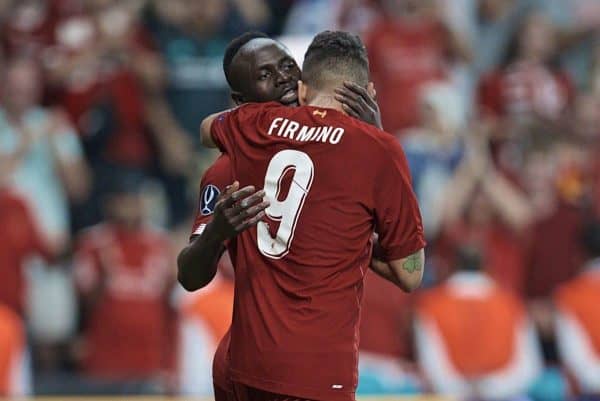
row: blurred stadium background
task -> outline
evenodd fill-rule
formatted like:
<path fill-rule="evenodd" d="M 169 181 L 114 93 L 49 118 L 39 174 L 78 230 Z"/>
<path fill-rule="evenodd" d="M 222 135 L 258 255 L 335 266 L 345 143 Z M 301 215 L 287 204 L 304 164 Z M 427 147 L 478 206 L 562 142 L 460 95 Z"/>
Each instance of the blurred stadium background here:
<path fill-rule="evenodd" d="M 361 332 L 360 395 L 395 400 L 401 395 L 440 394 L 474 399 L 558 401 L 568 399 L 597 399 L 600 390 L 600 227 L 597 222 L 600 199 L 600 0 L 0 0 L 0 395 L 108 395 L 211 396 L 210 364 L 217 341 L 229 325 L 233 283 L 229 263 L 223 259 L 221 273 L 210 287 L 189 295 L 175 284 L 175 254 L 187 241 L 197 204 L 199 177 L 216 155 L 198 146 L 197 127 L 203 116 L 231 105 L 221 63 L 227 41 L 247 30 L 262 30 L 284 41 L 300 60 L 313 35 L 326 28 L 358 32 L 366 42 L 385 129 L 401 141 L 407 154 L 428 237 L 426 280 L 422 289 L 407 296 L 374 275 L 367 275 Z M 132 231 L 122 221 L 146 223 Z"/>

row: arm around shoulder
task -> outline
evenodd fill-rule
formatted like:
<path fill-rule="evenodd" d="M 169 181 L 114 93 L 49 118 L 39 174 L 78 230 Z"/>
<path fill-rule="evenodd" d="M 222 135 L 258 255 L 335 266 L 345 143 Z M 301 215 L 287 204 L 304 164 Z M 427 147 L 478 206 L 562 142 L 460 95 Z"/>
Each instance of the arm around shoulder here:
<path fill-rule="evenodd" d="M 211 133 L 212 125 L 215 120 L 222 112 L 218 112 L 220 113 L 215 113 L 206 117 L 202 122 L 200 128 L 201 142 L 203 146 L 210 148 L 216 148 L 217 146 L 213 138 Z"/>

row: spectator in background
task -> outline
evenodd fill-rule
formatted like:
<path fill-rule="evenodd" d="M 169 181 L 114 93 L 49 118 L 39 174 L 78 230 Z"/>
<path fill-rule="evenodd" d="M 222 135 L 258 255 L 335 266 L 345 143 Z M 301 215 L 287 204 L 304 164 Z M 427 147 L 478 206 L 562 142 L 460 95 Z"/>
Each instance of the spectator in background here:
<path fill-rule="evenodd" d="M 584 236 L 584 241 L 590 260 L 583 266 L 582 270 L 576 277 L 561 285 L 555 293 L 554 298 L 557 307 L 555 323 L 557 342 L 560 358 L 563 363 L 575 380 L 577 393 L 584 395 L 600 395 L 600 315 L 597 310 L 600 303 L 600 224 L 597 220 L 590 223 L 586 228 Z"/>
<path fill-rule="evenodd" d="M 523 396 L 541 371 L 542 363 L 533 326 L 527 317 L 524 304 L 509 291 L 495 284 L 482 270 L 482 263 L 477 246 L 465 245 L 458 251 L 457 270 L 444 284 L 424 292 L 419 298 L 416 309 L 415 335 L 418 357 L 422 368 L 434 391 L 440 394 L 458 397 L 491 400 L 511 400 Z"/>
<path fill-rule="evenodd" d="M 573 100 L 574 90 L 570 78 L 557 66 L 556 53 L 556 48 L 558 36 L 556 29 L 550 20 L 540 12 L 532 12 L 524 20 L 514 36 L 507 49 L 507 55 L 501 68 L 493 71 L 482 77 L 478 90 L 479 105 L 483 113 L 496 117 L 509 116 L 514 119 L 538 118 L 555 121 L 562 116 L 568 106 Z"/>
<path fill-rule="evenodd" d="M 470 58 L 470 53 L 467 47 L 443 22 L 439 14 L 439 5 L 430 0 L 383 0 L 384 18 L 373 25 L 365 40 L 369 54 L 371 77 L 378 92 L 378 101 L 381 108 L 383 126 L 386 131 L 398 135 L 405 129 L 418 123 L 418 111 L 420 90 L 425 84 L 447 78 L 448 68 L 453 61 Z"/>
<path fill-rule="evenodd" d="M 54 44 L 56 25 L 62 16 L 74 11 L 76 7 L 72 7 L 74 2 L 65 1 L 61 2 L 54 0 L 29 0 L 19 1 L 7 0 L 4 20 L 0 26 L 0 43 L 8 55 L 26 56 L 34 58 L 39 61 L 44 60 L 46 50 Z M 69 7 L 62 3 L 71 3 Z"/>
<path fill-rule="evenodd" d="M 255 26 L 257 20 L 251 20 L 247 23 L 239 18 L 238 7 L 232 8 L 229 1 L 215 0 L 198 1 L 194 0 L 152 0 L 145 13 L 145 25 L 151 33 L 158 50 L 166 62 L 166 97 L 168 104 L 178 123 L 188 134 L 193 141 L 198 141 L 197 130 L 203 118 L 217 110 L 227 109 L 230 104 L 229 90 L 222 69 L 223 52 L 232 33 L 230 24 L 234 21 L 238 24 L 235 30 L 243 31 Z M 235 3 L 243 4 L 248 2 L 239 0 Z"/>
<path fill-rule="evenodd" d="M 226 252 L 220 259 L 218 273 L 208 286 L 194 293 L 186 293 L 180 309 L 180 317 L 181 315 L 178 351 L 178 365 L 179 393 L 183 395 L 198 396 L 213 396 L 213 377 L 229 377 L 227 372 L 213 375 L 212 370 L 222 368 L 218 366 L 219 360 L 212 361 L 218 346 L 229 347 L 229 341 L 219 342 L 227 335 L 230 327 L 233 310 L 233 293 L 234 289 L 233 278 L 233 268 Z M 231 389 L 232 385 L 220 385 L 219 388 Z"/>
<path fill-rule="evenodd" d="M 425 85 L 421 91 L 420 114 L 420 122 L 418 127 L 407 130 L 402 142 L 413 178 L 413 187 L 418 198 L 426 234 L 429 240 L 434 239 L 439 232 L 443 210 L 442 205 L 447 196 L 446 192 L 455 190 L 449 184 L 465 152 L 463 135 L 466 128 L 466 112 L 463 107 L 463 102 L 459 93 L 448 84 L 438 83 Z"/>
<path fill-rule="evenodd" d="M 398 291 L 395 286 L 372 272 L 367 272 L 365 278 L 360 327 L 359 370 L 359 385 L 357 391 L 359 395 L 408 394 L 420 393 L 424 388 L 416 365 L 414 361 L 412 329 L 411 324 L 414 305 L 414 296 Z"/>
<path fill-rule="evenodd" d="M 169 304 L 169 297 L 175 281 L 173 264 L 175 259 L 170 242 L 164 233 L 157 231 L 146 226 L 141 187 L 143 176 L 130 170 L 122 170 L 112 178 L 110 191 L 104 199 L 106 222 L 91 228 L 80 235 L 77 242 L 74 269 L 74 274 L 83 307 L 83 346 L 81 352 L 82 370 L 87 377 L 116 385 L 136 383 L 142 387 L 138 391 L 165 391 L 165 374 L 172 372 L 175 316 Z M 118 386 L 112 390 L 118 392 Z"/>
<path fill-rule="evenodd" d="M 482 255 L 482 267 L 487 274 L 504 288 L 520 293 L 524 291 L 526 274 L 524 241 L 527 237 L 526 230 L 533 221 L 533 212 L 527 196 L 507 179 L 493 164 L 490 151 L 490 143 L 486 126 L 477 127 L 466 139 L 466 154 L 452 179 L 447 185 L 450 189 L 439 207 L 442 211 L 442 231 L 435 250 L 437 262 L 436 269 L 441 279 L 449 272 L 450 262 L 457 249 L 466 241 L 477 243 Z"/>
<path fill-rule="evenodd" d="M 16 154 L 21 155 L 9 177 L 13 188 L 21 193 L 30 205 L 43 238 L 53 250 L 62 251 L 68 244 L 70 229 L 69 202 L 81 203 L 87 198 L 90 188 L 90 179 L 87 166 L 78 137 L 64 115 L 58 110 L 44 108 L 40 104 L 42 82 L 39 70 L 32 59 L 26 58 L 8 59 L 2 73 L 2 102 L 0 106 L 0 152 L 7 154 Z"/>
<path fill-rule="evenodd" d="M 302 0 L 294 2 L 287 16 L 284 34 L 289 35 L 303 35 L 311 37 L 324 30 L 343 30 L 361 34 L 365 33 L 373 22 L 380 17 L 380 8 L 376 0 Z M 314 18 L 317 14 L 321 18 Z"/>
<path fill-rule="evenodd" d="M 0 221 L 3 221 L 0 225 L 0 264 L 0 303 L 5 308 L 9 308 L 20 316 L 25 317 L 26 293 L 25 267 L 28 260 L 35 256 L 42 255 L 50 258 L 50 252 L 39 232 L 38 224 L 33 217 L 26 201 L 11 188 L 9 180 L 16 164 L 22 156 L 16 154 L 10 155 L 0 154 Z M 25 151 L 25 146 L 22 146 L 21 152 Z"/>
<path fill-rule="evenodd" d="M 32 389 L 30 366 L 28 359 L 26 341 L 26 335 L 22 319 L 10 308 L 0 303 L 0 397 L 6 397 L 10 399 L 14 397 L 21 397 L 31 395 Z"/>
<path fill-rule="evenodd" d="M 139 20 L 140 7 L 144 3 L 137 1 L 120 2 L 113 0 L 87 0 L 82 13 L 63 20 L 57 27 L 57 46 L 54 61 L 50 66 L 50 75 L 56 91 L 62 94 L 58 97 L 81 132 L 87 155 L 93 165 L 96 181 L 95 192 L 92 202 L 77 212 L 82 221 L 81 226 L 97 222 L 101 217 L 101 205 L 93 200 L 101 198 L 106 180 L 121 167 L 134 168 L 142 171 L 149 176 L 156 176 L 165 186 L 165 194 L 169 202 L 168 225 L 177 225 L 184 217 L 180 216 L 181 205 L 186 205 L 185 188 L 185 175 L 191 163 L 190 140 L 176 122 L 167 105 L 162 92 L 164 69 L 158 54 L 153 50 L 151 38 Z"/>
<path fill-rule="evenodd" d="M 526 293 L 528 297 L 530 312 L 538 327 L 546 358 L 551 362 L 556 362 L 556 354 L 554 336 L 552 295 L 557 286 L 575 276 L 579 268 L 585 261 L 585 252 L 580 240 L 590 204 L 588 195 L 592 192 L 585 173 L 589 156 L 585 149 L 570 139 L 555 138 L 545 147 L 529 152 L 522 173 L 522 182 L 532 203 L 534 212 L 534 223 L 531 228 L 531 239 L 527 251 L 527 260 Z M 549 132 L 545 130 L 537 135 L 547 137 Z"/>

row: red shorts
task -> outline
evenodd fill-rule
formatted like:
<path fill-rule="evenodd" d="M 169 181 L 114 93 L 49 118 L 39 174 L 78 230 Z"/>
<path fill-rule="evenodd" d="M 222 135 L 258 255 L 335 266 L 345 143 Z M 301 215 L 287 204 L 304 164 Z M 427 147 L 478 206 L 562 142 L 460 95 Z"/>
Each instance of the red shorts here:
<path fill-rule="evenodd" d="M 213 381 L 214 393 L 214 397 L 215 401 L 235 401 L 235 398 L 232 389 L 225 389 L 219 386 L 215 383 Z"/>
<path fill-rule="evenodd" d="M 315 401 L 302 398 L 272 393 L 271 392 L 260 390 L 237 382 L 233 384 L 234 396 L 233 401 Z"/>

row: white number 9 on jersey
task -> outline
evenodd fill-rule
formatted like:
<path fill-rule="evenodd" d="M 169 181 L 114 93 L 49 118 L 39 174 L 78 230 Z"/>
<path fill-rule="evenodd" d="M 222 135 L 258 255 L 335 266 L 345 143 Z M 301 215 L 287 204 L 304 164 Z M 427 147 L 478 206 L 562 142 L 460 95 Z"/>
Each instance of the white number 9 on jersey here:
<path fill-rule="evenodd" d="M 283 150 L 274 155 L 269 164 L 266 172 L 264 189 L 266 198 L 270 201 L 270 205 L 265 211 L 269 218 L 280 223 L 279 228 L 274 238 L 270 236 L 268 224 L 262 221 L 257 224 L 257 235 L 258 247 L 261 253 L 270 258 L 279 259 L 285 256 L 289 251 L 298 219 L 306 197 L 310 189 L 313 180 L 314 168 L 313 162 L 306 153 L 294 150 Z M 287 197 L 281 201 L 277 200 L 281 189 L 283 176 L 293 170 L 292 180 Z"/>

